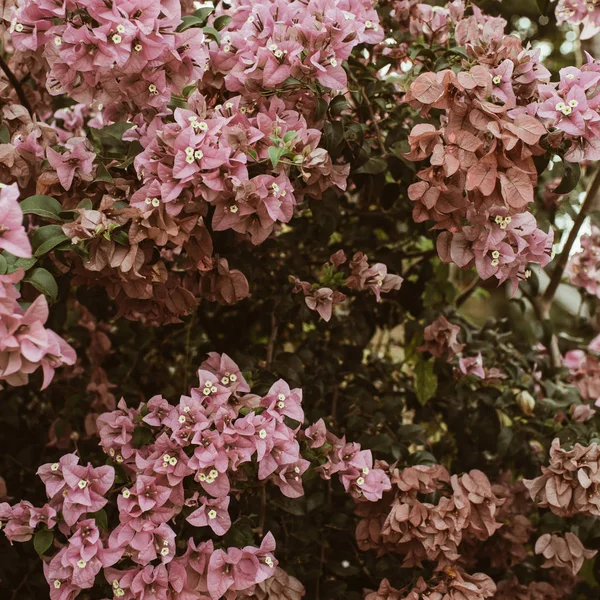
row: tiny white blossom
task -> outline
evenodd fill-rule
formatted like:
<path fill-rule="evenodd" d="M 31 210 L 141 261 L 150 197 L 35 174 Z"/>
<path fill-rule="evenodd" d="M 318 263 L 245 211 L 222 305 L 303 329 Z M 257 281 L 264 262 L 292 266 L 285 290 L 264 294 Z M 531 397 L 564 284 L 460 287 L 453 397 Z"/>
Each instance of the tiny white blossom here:
<path fill-rule="evenodd" d="M 59 589 L 61 586 L 61 582 L 59 580 L 55 580 L 53 585 L 55 589 Z"/>
<path fill-rule="evenodd" d="M 181 423 L 182 424 L 186 422 L 186 417 L 183 415 L 181 415 L 178 419 L 179 423 Z"/>
<path fill-rule="evenodd" d="M 231 374 L 230 377 L 230 381 L 235 382 L 237 381 L 237 376 L 235 374 Z M 236 209 L 237 211 L 237 206 Z"/>
<path fill-rule="evenodd" d="M 211 479 L 215 479 L 217 478 L 219 474 L 217 470 L 216 469 L 212 469 L 209 473 L 209 477 L 213 478 Z"/>
<path fill-rule="evenodd" d="M 213 520 L 214 519 L 217 517 L 217 512 L 213 509 L 211 509 L 208 513 L 208 515 L 209 519 Z"/>
<path fill-rule="evenodd" d="M 267 434 L 266 430 L 263 429 L 259 431 L 259 437 L 264 440 L 267 436 Z"/>
<path fill-rule="evenodd" d="M 87 485 L 87 481 L 85 480 L 81 480 L 78 482 L 78 486 L 80 489 L 84 489 Z"/>
<path fill-rule="evenodd" d="M 122 40 L 122 39 L 121 35 L 117 34 L 114 34 L 111 39 L 116 44 L 120 44 Z"/>
<path fill-rule="evenodd" d="M 55 472 L 56 471 L 59 469 L 59 463 L 55 463 L 51 465 L 51 470 Z"/>
<path fill-rule="evenodd" d="M 358 479 L 356 481 L 357 485 L 362 486 L 365 482 L 364 478 L 362 477 L 358 477 Z"/>
<path fill-rule="evenodd" d="M 160 552 L 162 556 L 167 556 L 169 553 L 169 548 L 167 547 L 163 547 Z"/>
<path fill-rule="evenodd" d="M 85 568 L 87 563 L 82 559 L 77 562 L 77 566 L 81 569 Z"/>
<path fill-rule="evenodd" d="M 131 493 L 129 489 L 123 489 L 122 494 L 125 499 L 128 499 L 130 497 Z"/>

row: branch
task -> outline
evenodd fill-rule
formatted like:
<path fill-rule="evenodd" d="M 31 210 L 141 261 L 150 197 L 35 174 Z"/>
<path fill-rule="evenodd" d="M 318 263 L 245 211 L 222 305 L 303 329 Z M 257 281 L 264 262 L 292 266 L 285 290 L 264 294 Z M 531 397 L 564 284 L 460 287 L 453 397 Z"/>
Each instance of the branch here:
<path fill-rule="evenodd" d="M 543 315 L 548 315 L 553 300 L 563 275 L 568 262 L 571 250 L 576 240 L 582 225 L 589 213 L 594 203 L 597 193 L 600 188 L 600 169 L 598 169 L 588 188 L 585 199 L 579 212 L 576 217 L 566 243 L 560 255 L 556 265 L 552 273 L 550 281 L 542 297 L 541 307 Z"/>
<path fill-rule="evenodd" d="M 455 301 L 456 307 L 459 308 L 475 291 L 481 281 L 480 277 L 477 275 L 464 291 L 460 293 L 457 297 Z"/>
<path fill-rule="evenodd" d="M 350 68 L 348 72 L 352 81 L 356 84 L 366 105 L 377 136 L 378 145 L 383 157 L 387 156 L 387 151 L 384 144 L 382 133 L 379 127 L 374 109 L 364 89 L 360 84 Z"/>
<path fill-rule="evenodd" d="M 20 101 L 23 106 L 27 109 L 29 113 L 33 116 L 33 112 L 22 87 L 20 82 L 12 72 L 2 56 L 0 54 L 0 67 L 7 77 L 9 81 L 15 90 Z"/>
<path fill-rule="evenodd" d="M 267 348 L 266 361 L 266 367 L 269 371 L 271 368 L 274 352 L 275 345 L 277 337 L 278 329 L 278 323 L 276 315 L 274 310 L 271 315 L 271 331 L 269 339 Z"/>

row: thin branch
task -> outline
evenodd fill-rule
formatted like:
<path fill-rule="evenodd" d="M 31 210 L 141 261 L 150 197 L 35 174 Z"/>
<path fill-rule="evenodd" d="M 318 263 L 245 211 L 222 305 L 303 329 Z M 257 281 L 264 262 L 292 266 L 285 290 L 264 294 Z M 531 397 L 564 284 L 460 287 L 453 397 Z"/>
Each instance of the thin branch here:
<path fill-rule="evenodd" d="M 278 327 L 279 327 L 276 315 L 274 311 L 271 314 L 271 331 L 269 339 L 267 348 L 266 361 L 266 368 L 270 370 L 272 364 L 274 353 L 275 344 L 277 339 Z"/>
<path fill-rule="evenodd" d="M 374 109 L 364 89 L 358 81 L 351 69 L 348 72 L 352 81 L 356 84 L 366 105 L 377 136 L 377 141 L 382 154 L 382 156 L 387 156 L 387 151 L 384 144 L 383 136 L 378 123 Z"/>
<path fill-rule="evenodd" d="M 33 112 L 22 87 L 20 82 L 12 72 L 2 56 L 0 54 L 0 67 L 7 77 L 9 81 L 15 90 L 20 101 L 23 106 L 27 109 L 29 113 L 33 116 Z"/>
<path fill-rule="evenodd" d="M 458 309 L 475 291 L 481 281 L 478 275 L 475 278 L 463 292 L 457 297 L 455 302 Z"/>
<path fill-rule="evenodd" d="M 266 490 L 266 486 L 264 481 L 260 489 L 260 506 L 259 525 L 258 527 L 261 538 L 263 537 L 264 533 L 266 514 L 267 505 Z"/>
<path fill-rule="evenodd" d="M 595 201 L 597 193 L 600 188 L 600 169 L 598 169 L 588 188 L 585 199 L 571 229 L 566 243 L 560 255 L 556 265 L 552 273 L 550 281 L 542 297 L 542 310 L 544 314 L 548 313 L 558 287 L 561 281 L 568 262 L 571 250 L 578 236 L 579 232 Z"/>

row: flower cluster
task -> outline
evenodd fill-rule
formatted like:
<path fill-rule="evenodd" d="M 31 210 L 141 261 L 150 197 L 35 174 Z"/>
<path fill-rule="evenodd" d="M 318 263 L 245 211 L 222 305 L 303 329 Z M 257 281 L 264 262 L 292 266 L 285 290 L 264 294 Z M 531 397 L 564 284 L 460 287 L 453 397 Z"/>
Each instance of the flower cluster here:
<path fill-rule="evenodd" d="M 563 359 L 564 366 L 568 368 L 570 380 L 579 390 L 581 396 L 584 401 L 593 402 L 600 400 L 600 362 L 596 356 L 600 350 L 600 336 L 596 336 L 590 343 L 586 350 L 579 349 L 569 350 L 565 355 Z"/>
<path fill-rule="evenodd" d="M 555 134 L 561 132 L 570 143 L 564 159 L 573 162 L 600 159 L 600 65 L 588 54 L 586 64 L 579 69 L 575 67 L 568 67 L 560 70 L 558 84 L 554 85 L 543 84 L 538 87 L 539 102 L 529 105 L 525 110 L 537 115 L 549 130 L 556 129 Z M 553 143 L 559 142 L 558 137 Z M 521 109 L 518 114 L 524 114 Z"/>
<path fill-rule="evenodd" d="M 545 561 L 543 565 L 544 568 L 569 568 L 574 575 L 580 571 L 584 561 L 593 557 L 597 554 L 597 550 L 590 550 L 585 548 L 579 538 L 574 534 L 567 531 L 564 537 L 558 535 L 546 533 L 538 538 L 535 545 L 535 553 L 544 557 Z"/>
<path fill-rule="evenodd" d="M 259 97 L 261 90 L 278 90 L 289 107 L 306 106 L 306 114 L 310 114 L 315 107 L 314 86 L 320 86 L 336 91 L 346 89 L 347 77 L 342 65 L 357 44 L 376 44 L 385 38 L 378 15 L 370 0 L 336 0 L 325 3 L 319 0 L 300 1 L 276 0 L 258 0 L 251 3 L 236 0 L 230 3 L 226 10 L 233 18 L 221 37 L 221 45 L 214 50 L 211 44 L 210 59 L 212 77 L 216 80 L 221 79 L 227 90 L 255 99 Z"/>
<path fill-rule="evenodd" d="M 549 81 L 549 72 L 540 64 L 538 55 L 523 48 L 518 38 L 504 35 L 498 24 L 483 27 L 478 38 L 467 43 L 467 51 L 471 60 L 470 67 L 456 73 L 449 68 L 435 73 L 422 73 L 413 82 L 405 98 L 408 103 L 426 115 L 433 108 L 442 110 L 445 116 L 439 129 L 430 123 L 416 124 L 409 137 L 411 150 L 407 157 L 418 162 L 429 158 L 429 165 L 418 172 L 419 181 L 409 186 L 409 195 L 414 204 L 413 217 L 417 222 L 434 221 L 435 228 L 442 231 L 437 240 L 438 253 L 444 262 L 452 262 L 462 268 L 476 267 L 480 278 L 496 277 L 500 282 L 510 279 L 514 291 L 519 281 L 528 276 L 527 264 L 532 261 L 543 266 L 549 262 L 553 235 L 540 230 L 533 215 L 527 211 L 537 179 L 533 158 L 544 152 L 538 143 L 548 132 L 543 122 L 534 116 L 540 93 L 538 89 Z"/>
<path fill-rule="evenodd" d="M 158 117 L 146 127 L 142 126 L 128 135 L 139 140 L 145 150 L 135 158 L 135 166 L 143 185 L 132 195 L 130 203 L 141 210 L 145 219 L 176 217 L 185 208 L 185 217 L 191 214 L 205 215 L 209 205 L 215 207 L 210 224 L 214 231 L 232 230 L 249 238 L 253 244 L 260 244 L 273 232 L 277 223 L 287 223 L 292 217 L 295 205 L 306 195 L 319 197 L 331 184 L 345 190 L 348 166 L 334 166 L 326 151 L 318 147 L 321 134 L 318 130 L 309 128 L 303 115 L 285 107 L 285 103 L 277 97 L 251 104 L 241 97 L 232 98 L 217 108 L 209 110 L 204 106 L 202 97 L 198 94 L 189 99 L 191 104 L 197 102 L 196 110 L 175 109 L 173 123 Z M 258 170 L 260 174 L 252 177 L 249 172 Z"/>
<path fill-rule="evenodd" d="M 600 297 L 600 229 L 593 224 L 591 233 L 582 236 L 580 241 L 581 249 L 571 257 L 567 265 L 566 273 L 571 283 L 576 286 L 584 288 L 587 292 L 593 296 Z"/>
<path fill-rule="evenodd" d="M 600 447 L 594 442 L 585 447 L 577 442 L 571 450 L 562 449 L 557 437 L 552 443 L 550 451 L 550 463 L 548 467 L 542 467 L 542 475 L 532 480 L 524 480 L 525 485 L 529 491 L 532 499 L 538 506 L 547 507 L 556 515 L 565 517 L 577 514 L 584 514 L 594 516 L 600 516 L 600 498 L 597 493 L 600 480 Z"/>
<path fill-rule="evenodd" d="M 580 38 L 583 40 L 591 39 L 600 32 L 600 8 L 594 0 L 558 0 L 555 12 L 557 23 L 561 24 L 566 22 L 572 25 L 583 25 L 582 29 L 579 33 Z"/>
<path fill-rule="evenodd" d="M 493 493 L 489 480 L 481 471 L 474 470 L 461 476 L 450 476 L 443 466 L 417 466 L 402 470 L 394 469 L 391 475 L 392 491 L 384 496 L 383 501 L 373 505 L 359 505 L 356 513 L 364 518 L 358 524 L 356 533 L 359 547 L 364 550 L 375 548 L 404 554 L 403 567 L 421 565 L 423 561 L 436 561 L 441 568 L 454 564 L 460 556 L 458 549 L 465 533 L 481 541 L 488 539 L 501 525 L 496 519 L 498 509 L 504 502 Z M 439 499 L 437 504 L 420 500 L 421 495 L 435 493 Z"/>
<path fill-rule="evenodd" d="M 451 360 L 455 355 L 460 353 L 466 345 L 458 341 L 458 336 L 461 332 L 460 326 L 452 324 L 442 315 L 424 329 L 424 344 L 417 349 L 422 352 L 428 352 L 439 359 L 446 355 L 448 360 Z"/>
<path fill-rule="evenodd" d="M 326 264 L 322 280 L 327 285 L 322 286 L 293 278 L 294 286 L 293 293 L 303 293 L 306 304 L 310 310 L 316 311 L 325 321 L 330 321 L 334 306 L 342 303 L 347 299 L 346 295 L 337 289 L 332 289 L 329 285 L 336 287 L 344 286 L 353 291 L 370 291 L 376 298 L 377 302 L 381 302 L 381 294 L 400 289 L 403 280 L 400 276 L 388 274 L 386 265 L 379 263 L 369 266 L 367 257 L 361 251 L 355 254 L 349 264 L 349 273 L 347 277 L 338 268 L 347 261 L 347 256 L 342 249 L 330 256 L 330 263 Z"/>
<path fill-rule="evenodd" d="M 316 470 L 323 479 L 329 480 L 333 475 L 337 475 L 346 491 L 357 503 L 376 502 L 382 498 L 384 493 L 391 489 L 391 484 L 387 472 L 388 464 L 378 461 L 374 461 L 370 450 L 362 450 L 359 443 L 347 443 L 345 437 L 338 438 L 326 429 L 325 422 L 321 419 L 305 430 L 305 435 L 310 447 L 314 449 L 321 449 L 325 460 Z"/>
<path fill-rule="evenodd" d="M 378 590 L 365 596 L 365 600 L 418 600 L 422 599 L 449 600 L 482 600 L 495 597 L 496 585 L 490 577 L 482 573 L 468 574 L 460 569 L 448 568 L 433 581 L 427 582 L 421 577 L 417 582 L 415 587 L 411 589 L 399 590 L 393 588 L 387 580 L 383 580 Z"/>
<path fill-rule="evenodd" d="M 48 503 L 39 510 L 24 500 L 12 506 L 0 504 L 0 520 L 10 542 L 27 542 L 41 525 L 55 534 L 57 552 L 43 565 L 52 600 L 67 600 L 94 586 L 100 571 L 118 598 L 154 597 L 164 600 L 173 594 L 214 599 L 243 597 L 274 598 L 285 588 L 292 599 L 303 596 L 303 585 L 280 569 L 273 554 L 276 542 L 269 532 L 259 547 L 227 548 L 215 547 L 212 540 L 196 543 L 193 536 L 178 541 L 184 528 L 202 528 L 221 538 L 232 526 L 229 507 L 239 501 L 241 486 L 253 472 L 260 484 L 271 483 L 290 499 L 303 495 L 302 476 L 311 464 L 301 456 L 297 436 L 304 418 L 301 389 L 292 389 L 282 380 L 275 382 L 263 398 L 252 393 L 240 369 L 228 356 L 211 353 L 198 371 L 199 385 L 174 406 L 158 395 L 133 410 L 121 399 L 117 410 L 100 415 L 97 420 L 100 444 L 110 461 L 106 466 L 82 465 L 77 454 L 65 454 L 58 462 L 41 466 L 37 473 L 45 485 Z M 372 458 L 371 452 L 328 433 L 321 420 L 302 434 L 312 448 L 323 448 L 325 462 L 317 469 L 325 480 L 336 474 L 355 502 L 377 502 L 391 487 L 387 474 Z M 100 529 L 97 514 L 110 503 L 118 508 L 118 524 L 110 524 L 108 535 Z M 174 520 L 180 521 L 178 534 L 172 527 Z M 177 555 L 177 548 L 185 548 L 184 554 Z"/>
<path fill-rule="evenodd" d="M 10 29 L 16 49 L 23 52 L 40 52 L 49 65 L 46 83 L 48 91 L 53 95 L 66 94 L 84 104 L 119 108 L 119 103 L 126 102 L 141 108 L 152 107 L 159 110 L 165 107 L 173 93 L 180 93 L 184 86 L 197 81 L 202 77 L 207 63 L 207 54 L 203 32 L 196 28 L 181 32 L 175 30 L 182 23 L 180 3 L 166 0 L 151 3 L 141 0 L 130 2 L 120 1 L 108 8 L 103 2 L 70 0 L 58 6 L 39 0 L 25 0 L 15 12 Z"/>
<path fill-rule="evenodd" d="M 48 304 L 45 296 L 39 295 L 25 310 L 19 303 L 20 294 L 16 286 L 21 282 L 24 276 L 24 269 L 20 268 L 8 273 L 0 274 L 0 381 L 13 386 L 25 385 L 29 381 L 29 376 L 41 366 L 44 374 L 43 378 L 42 389 L 46 388 L 53 378 L 55 369 L 63 365 L 73 365 L 76 360 L 75 350 L 53 331 L 44 327 L 48 317 Z M 19 192 L 16 184 L 0 187 L 0 248 L 18 257 L 26 258 L 31 256 L 31 245 L 21 221 L 23 216 L 18 203 Z"/>

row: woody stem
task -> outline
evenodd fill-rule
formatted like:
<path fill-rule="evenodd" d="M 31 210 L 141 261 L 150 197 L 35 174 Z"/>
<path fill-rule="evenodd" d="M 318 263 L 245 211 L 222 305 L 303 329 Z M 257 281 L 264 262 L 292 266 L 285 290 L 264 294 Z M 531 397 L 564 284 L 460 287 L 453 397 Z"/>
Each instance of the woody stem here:
<path fill-rule="evenodd" d="M 32 116 L 33 112 L 22 87 L 19 81 L 13 73 L 1 54 L 0 55 L 0 67 L 5 74 L 9 81 L 13 87 L 21 103 L 28 111 Z"/>

